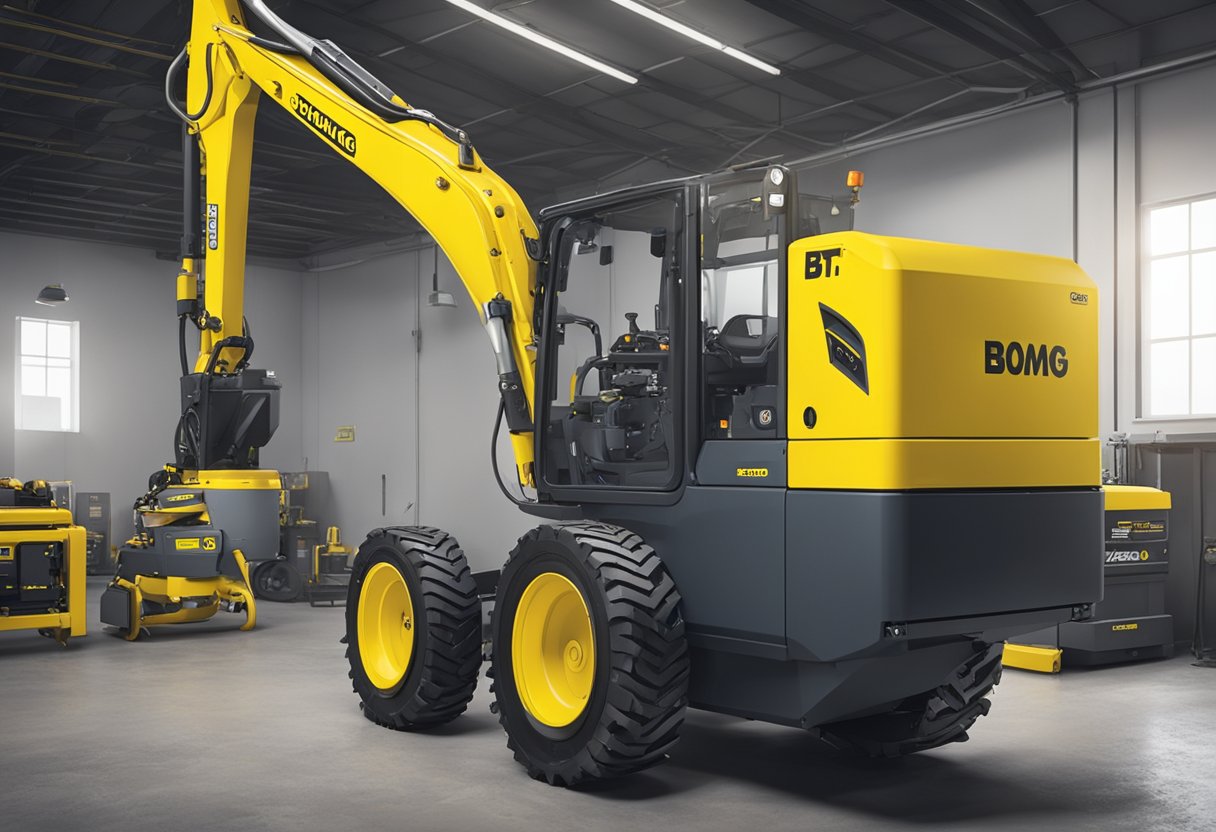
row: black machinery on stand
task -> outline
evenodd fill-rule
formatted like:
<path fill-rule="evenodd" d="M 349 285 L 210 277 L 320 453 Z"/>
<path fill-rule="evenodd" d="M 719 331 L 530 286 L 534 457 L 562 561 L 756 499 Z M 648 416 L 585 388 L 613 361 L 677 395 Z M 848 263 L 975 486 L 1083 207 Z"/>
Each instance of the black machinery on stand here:
<path fill-rule="evenodd" d="M 349 560 L 354 551 L 342 545 L 338 528 L 334 526 L 327 527 L 316 518 L 323 515 L 328 500 L 329 484 L 327 472 L 309 471 L 281 474 L 282 488 L 280 496 L 278 557 L 256 565 L 252 574 L 253 589 L 257 597 L 276 602 L 290 602 L 305 598 L 313 605 L 345 602 L 349 579 Z"/>

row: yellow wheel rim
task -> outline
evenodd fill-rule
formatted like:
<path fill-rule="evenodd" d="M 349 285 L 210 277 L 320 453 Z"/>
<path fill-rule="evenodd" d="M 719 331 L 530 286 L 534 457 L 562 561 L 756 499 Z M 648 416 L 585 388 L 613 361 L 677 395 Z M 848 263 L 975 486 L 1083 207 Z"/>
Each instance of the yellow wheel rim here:
<path fill-rule="evenodd" d="M 587 605 L 581 593 L 568 578 L 548 571 L 534 578 L 524 591 L 516 610 L 512 632 L 512 655 L 514 679 L 522 703 L 530 715 L 543 725 L 558 728 L 570 725 L 584 712 L 591 693 L 595 672 L 595 649 L 592 623 Z"/>
<path fill-rule="evenodd" d="M 363 668 L 369 679 L 376 687 L 385 690 L 393 688 L 401 682 L 409 668 L 414 644 L 414 612 L 410 592 L 400 571 L 390 563 L 382 562 L 374 565 L 366 575 L 359 599 L 357 613 L 358 646 Z"/>

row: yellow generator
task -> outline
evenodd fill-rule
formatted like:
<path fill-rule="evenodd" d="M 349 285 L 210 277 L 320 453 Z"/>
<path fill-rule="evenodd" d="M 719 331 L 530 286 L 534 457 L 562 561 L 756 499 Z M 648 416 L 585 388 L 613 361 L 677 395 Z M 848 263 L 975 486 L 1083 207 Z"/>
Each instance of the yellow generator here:
<path fill-rule="evenodd" d="M 68 638 L 86 635 L 85 594 L 85 530 L 73 524 L 70 511 L 57 507 L 45 482 L 33 481 L 24 484 L 15 479 L 3 478 L 0 482 L 0 631 L 34 630 L 66 645 Z"/>

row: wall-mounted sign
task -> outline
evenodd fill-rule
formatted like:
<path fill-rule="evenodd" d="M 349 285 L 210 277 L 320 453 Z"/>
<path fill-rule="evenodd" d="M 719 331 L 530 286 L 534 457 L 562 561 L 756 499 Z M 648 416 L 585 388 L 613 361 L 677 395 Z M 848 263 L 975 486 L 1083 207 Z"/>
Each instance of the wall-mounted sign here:
<path fill-rule="evenodd" d="M 355 441 L 355 426 L 352 425 L 348 426 L 338 426 L 334 440 L 336 442 L 351 442 Z"/>

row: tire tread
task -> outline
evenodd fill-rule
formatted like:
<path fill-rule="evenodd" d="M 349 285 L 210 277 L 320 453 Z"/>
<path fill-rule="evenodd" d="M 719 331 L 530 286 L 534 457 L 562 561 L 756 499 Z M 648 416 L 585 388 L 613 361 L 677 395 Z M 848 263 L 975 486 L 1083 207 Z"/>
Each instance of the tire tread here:
<path fill-rule="evenodd" d="M 423 675 L 411 696 L 394 712 L 378 713 L 368 702 L 355 677 L 353 647 L 348 644 L 346 654 L 353 667 L 348 673 L 355 691 L 360 695 L 360 709 L 370 721 L 395 730 L 412 731 L 447 723 L 465 711 L 475 692 L 481 663 L 481 623 L 480 602 L 470 568 L 455 538 L 440 529 L 432 527 L 390 527 L 375 530 L 367 536 L 369 541 L 385 537 L 416 570 L 422 590 L 420 602 L 428 630 L 427 649 L 413 659 Z M 358 560 L 365 555 L 361 546 L 353 569 L 358 570 Z"/>
<path fill-rule="evenodd" d="M 493 709 L 507 733 L 508 747 L 533 778 L 563 787 L 632 773 L 662 762 L 678 740 L 688 703 L 689 654 L 679 609 L 681 599 L 673 581 L 654 549 L 629 530 L 603 523 L 579 522 L 537 527 L 525 535 L 509 557 L 517 557 L 525 541 L 555 539 L 562 535 L 579 551 L 603 593 L 608 617 L 610 681 L 606 704 L 590 741 L 569 760 L 533 760 L 512 736 L 495 684 L 490 685 L 494 696 Z"/>

